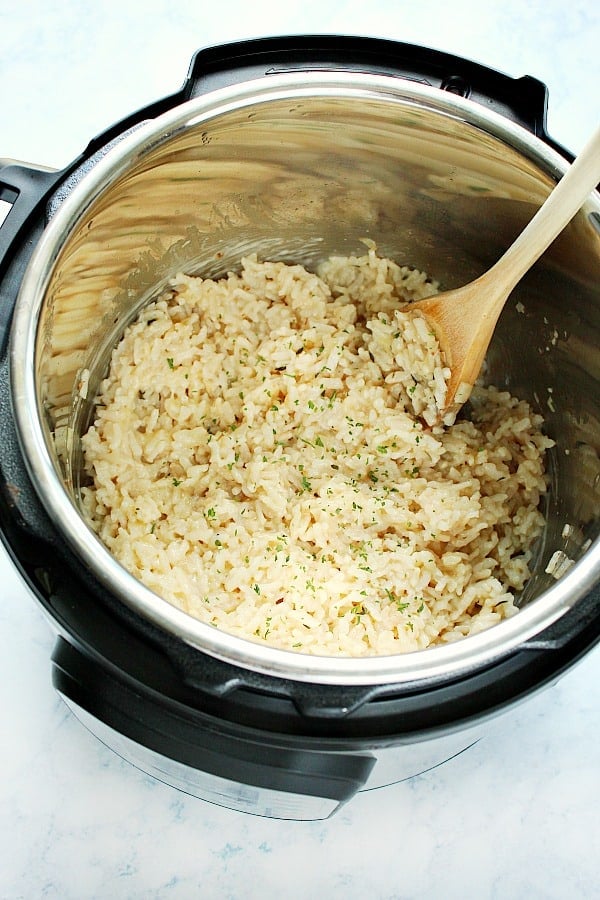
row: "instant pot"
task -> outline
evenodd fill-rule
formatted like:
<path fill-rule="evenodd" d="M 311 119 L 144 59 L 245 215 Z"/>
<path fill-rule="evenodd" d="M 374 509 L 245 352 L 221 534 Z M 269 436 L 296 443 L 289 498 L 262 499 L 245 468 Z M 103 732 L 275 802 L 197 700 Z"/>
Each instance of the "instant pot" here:
<path fill-rule="evenodd" d="M 238 266 L 244 253 L 313 266 L 329 255 L 361 252 L 361 240 L 372 239 L 381 254 L 426 270 L 446 289 L 468 282 L 495 261 L 527 223 L 569 165 L 570 155 L 545 133 L 547 88 L 531 76 L 516 79 L 448 54 L 384 40 L 335 36 L 302 36 L 251 41 L 202 50 L 195 55 L 182 90 L 133 114 L 94 139 L 81 156 L 60 172 L 4 160 L 0 168 L 0 348 L 0 528 L 5 547 L 57 633 L 51 669 L 55 688 L 78 718 L 114 751 L 163 781 L 211 802 L 261 815 L 297 819 L 324 819 L 355 794 L 419 774 L 471 746 L 491 719 L 554 681 L 595 645 L 600 635 L 599 449 L 600 197 L 596 192 L 517 288 L 501 316 L 487 359 L 486 379 L 526 400 L 544 416 L 546 432 L 556 441 L 548 459 L 547 526 L 535 549 L 533 575 L 518 600 L 519 613 L 479 635 L 414 653 L 357 660 L 291 653 L 220 632 L 169 605 L 123 570 L 89 528 L 80 507 L 81 461 L 80 437 L 92 418 L 95 396 L 113 347 L 125 328 L 178 270 L 216 277 Z"/>

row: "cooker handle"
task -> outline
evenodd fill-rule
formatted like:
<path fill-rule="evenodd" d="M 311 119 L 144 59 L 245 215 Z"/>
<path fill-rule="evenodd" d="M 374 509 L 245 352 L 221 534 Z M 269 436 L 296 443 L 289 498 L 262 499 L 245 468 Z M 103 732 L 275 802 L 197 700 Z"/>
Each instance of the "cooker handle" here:
<path fill-rule="evenodd" d="M 18 238 L 27 220 L 44 202 L 61 177 L 60 171 L 46 167 L 36 167 L 30 164 L 14 160 L 0 159 L 0 277 L 8 265 L 10 257 L 8 250 Z"/>
<path fill-rule="evenodd" d="M 240 689 L 269 694 L 278 698 L 291 701 L 303 717 L 314 719 L 333 719 L 340 720 L 350 716 L 380 693 L 379 685 L 352 686 L 322 685 L 290 680 L 277 675 L 266 675 L 225 662 L 207 654 L 199 653 L 193 648 L 177 640 L 166 640 L 162 639 L 162 645 L 172 665 L 184 682 L 195 690 L 200 690 L 218 698 L 224 704 Z"/>
<path fill-rule="evenodd" d="M 261 38 L 201 49 L 193 56 L 183 88 L 183 96 L 190 98 L 239 82 L 285 72 L 304 71 L 349 71 L 388 75 L 422 83 L 472 100 L 523 126 L 570 160 L 573 156 L 550 138 L 546 130 L 546 118 L 548 89 L 542 82 L 528 75 L 515 78 L 475 62 L 451 54 L 420 46 L 378 38 L 337 35 L 300 35 L 296 36 Z"/>

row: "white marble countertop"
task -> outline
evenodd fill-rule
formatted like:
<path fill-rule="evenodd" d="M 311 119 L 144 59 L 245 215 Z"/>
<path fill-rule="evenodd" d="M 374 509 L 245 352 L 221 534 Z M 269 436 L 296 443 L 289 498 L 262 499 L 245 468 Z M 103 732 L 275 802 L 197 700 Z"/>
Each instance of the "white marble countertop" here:
<path fill-rule="evenodd" d="M 141 774 L 92 738 L 59 701 L 50 684 L 51 632 L 2 550 L 0 554 L 0 707 L 4 713 L 0 749 L 0 898 L 64 900 L 87 898 L 303 898 L 312 895 L 380 899 L 591 898 L 600 896 L 600 647 L 555 685 L 512 711 L 477 746 L 438 769 L 401 785 L 358 796 L 331 820 L 306 824 L 253 818 L 192 799 Z M 468 57 L 513 75 L 533 74 L 549 86 L 549 131 L 555 139 L 576 153 L 598 120 L 600 19 L 590 0 L 550 0 L 487 2 L 426 0 L 413 4 L 372 0 L 368 3 L 309 0 L 299 4 L 146 0 L 142 2 L 53 3 L 25 0 L 0 7 L 0 155 L 60 167 L 82 151 L 91 137 L 134 110 L 179 88 L 194 50 L 217 43 L 262 35 L 315 32 L 375 35 L 426 45 Z"/>

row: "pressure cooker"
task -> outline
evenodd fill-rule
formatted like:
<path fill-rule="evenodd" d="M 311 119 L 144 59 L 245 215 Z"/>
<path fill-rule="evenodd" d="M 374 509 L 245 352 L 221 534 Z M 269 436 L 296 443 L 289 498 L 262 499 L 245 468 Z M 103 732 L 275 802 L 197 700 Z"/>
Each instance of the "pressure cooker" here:
<path fill-rule="evenodd" d="M 599 445 L 600 197 L 596 192 L 514 292 L 498 323 L 486 362 L 486 379 L 528 401 L 544 418 L 545 430 L 556 443 L 549 454 L 544 533 L 536 545 L 532 576 L 517 600 L 518 614 L 477 635 L 412 653 L 356 659 L 311 655 L 278 649 L 211 628 L 152 593 L 117 562 L 89 527 L 81 506 L 81 436 L 93 416 L 93 402 L 114 346 L 126 327 L 179 270 L 214 278 L 236 268 L 242 255 L 303 263 L 309 270 L 331 254 L 355 254 L 366 236 L 383 255 L 426 269 L 446 290 L 479 275 L 504 252 L 564 173 L 573 157 L 546 133 L 547 88 L 532 76 L 513 78 L 468 60 L 426 48 L 372 38 L 314 35 L 252 40 L 198 51 L 181 90 L 125 118 L 92 140 L 81 155 L 60 172 L 2 159 L 0 166 L 0 429 L 0 531 L 5 547 L 56 634 L 51 671 L 55 688 L 81 722 L 125 759 L 170 785 L 211 802 L 260 815 L 294 819 L 324 819 L 357 793 L 414 776 L 465 750 L 484 733 L 490 720 L 552 683 L 593 647 L 600 637 Z"/>

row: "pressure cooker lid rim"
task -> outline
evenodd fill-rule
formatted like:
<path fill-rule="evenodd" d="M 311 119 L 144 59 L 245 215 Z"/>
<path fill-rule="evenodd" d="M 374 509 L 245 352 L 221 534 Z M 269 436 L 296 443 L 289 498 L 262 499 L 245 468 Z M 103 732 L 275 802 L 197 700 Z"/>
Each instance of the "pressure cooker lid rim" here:
<path fill-rule="evenodd" d="M 62 241 L 106 186 L 146 153 L 181 130 L 242 107 L 275 100 L 334 95 L 342 90 L 348 96 L 428 105 L 440 114 L 457 118 L 508 141 L 517 149 L 528 153 L 551 172 L 563 173 L 567 163 L 554 151 L 516 124 L 463 98 L 423 85 L 389 76 L 347 72 L 282 74 L 225 88 L 187 102 L 139 128 L 111 149 L 80 182 L 57 210 L 35 250 L 19 291 L 11 337 L 11 383 L 16 425 L 25 464 L 42 503 L 70 545 L 102 583 L 139 614 L 207 654 L 241 667 L 294 680 L 327 684 L 360 685 L 408 682 L 472 670 L 510 652 L 564 615 L 597 582 L 600 544 L 598 540 L 561 580 L 516 615 L 483 632 L 449 644 L 402 655 L 355 658 L 313 656 L 271 647 L 221 631 L 196 619 L 164 601 L 120 566 L 80 515 L 49 455 L 50 435 L 44 433 L 35 376 L 37 320 Z"/>

